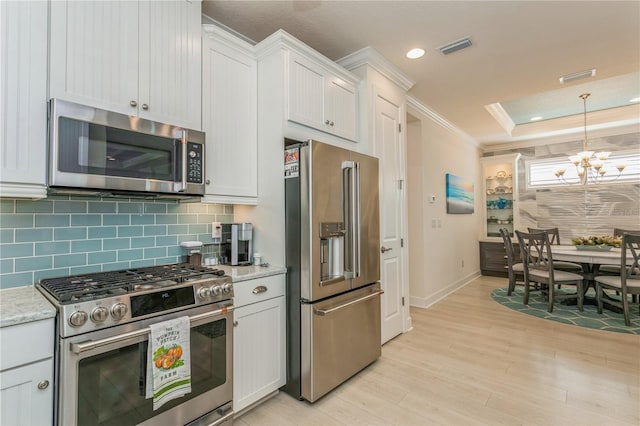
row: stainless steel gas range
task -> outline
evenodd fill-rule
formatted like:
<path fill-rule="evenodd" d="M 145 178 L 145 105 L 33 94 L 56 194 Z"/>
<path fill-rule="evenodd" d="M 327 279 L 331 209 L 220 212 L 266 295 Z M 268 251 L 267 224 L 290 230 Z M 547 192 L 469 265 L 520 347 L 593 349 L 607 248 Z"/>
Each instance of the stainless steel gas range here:
<path fill-rule="evenodd" d="M 56 389 L 56 419 L 58 425 L 134 425 L 138 424 L 169 425 L 224 425 L 232 423 L 232 367 L 233 287 L 230 279 L 223 271 L 186 264 L 165 265 L 41 280 L 36 286 L 57 308 Z M 152 399 L 145 399 L 149 329 L 150 324 L 185 316 L 190 318 L 191 392 L 166 404 L 154 411 Z"/>

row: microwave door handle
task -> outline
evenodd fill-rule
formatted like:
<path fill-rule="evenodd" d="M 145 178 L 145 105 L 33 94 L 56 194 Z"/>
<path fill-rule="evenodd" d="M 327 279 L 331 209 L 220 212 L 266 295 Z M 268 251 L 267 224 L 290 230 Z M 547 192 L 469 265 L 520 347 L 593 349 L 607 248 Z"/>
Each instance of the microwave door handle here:
<path fill-rule="evenodd" d="M 188 158 L 187 134 L 187 130 L 181 130 L 181 137 L 179 142 L 181 153 L 181 172 L 180 181 L 174 183 L 174 192 L 185 192 L 187 187 L 187 164 Z"/>

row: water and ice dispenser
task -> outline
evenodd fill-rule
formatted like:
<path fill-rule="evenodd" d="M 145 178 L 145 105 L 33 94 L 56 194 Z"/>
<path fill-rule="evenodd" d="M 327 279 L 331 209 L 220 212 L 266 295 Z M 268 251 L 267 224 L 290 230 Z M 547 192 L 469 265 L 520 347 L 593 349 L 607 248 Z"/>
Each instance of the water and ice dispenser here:
<path fill-rule="evenodd" d="M 345 236 L 344 223 L 340 222 L 333 222 L 329 223 L 320 223 L 320 277 L 321 283 L 327 283 L 332 280 L 344 277 L 344 242 Z"/>

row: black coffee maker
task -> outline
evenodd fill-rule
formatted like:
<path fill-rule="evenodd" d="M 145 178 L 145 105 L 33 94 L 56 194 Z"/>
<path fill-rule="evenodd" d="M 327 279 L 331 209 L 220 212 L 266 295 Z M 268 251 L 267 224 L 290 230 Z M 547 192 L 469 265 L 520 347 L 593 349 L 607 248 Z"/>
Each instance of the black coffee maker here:
<path fill-rule="evenodd" d="M 252 248 L 252 223 L 232 223 L 230 224 L 222 224 L 222 232 L 223 250 L 227 263 L 233 266 L 243 266 L 250 265 L 253 253 Z"/>

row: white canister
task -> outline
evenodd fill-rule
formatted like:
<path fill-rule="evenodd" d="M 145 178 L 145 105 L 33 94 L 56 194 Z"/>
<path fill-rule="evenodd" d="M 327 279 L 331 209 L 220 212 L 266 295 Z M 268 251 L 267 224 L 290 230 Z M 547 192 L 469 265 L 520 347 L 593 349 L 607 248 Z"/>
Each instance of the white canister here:
<path fill-rule="evenodd" d="M 254 253 L 253 258 L 253 264 L 257 266 L 258 266 L 262 264 L 262 258 L 260 253 Z"/>

